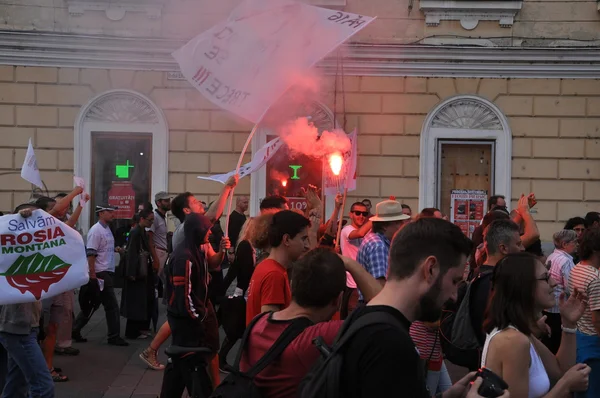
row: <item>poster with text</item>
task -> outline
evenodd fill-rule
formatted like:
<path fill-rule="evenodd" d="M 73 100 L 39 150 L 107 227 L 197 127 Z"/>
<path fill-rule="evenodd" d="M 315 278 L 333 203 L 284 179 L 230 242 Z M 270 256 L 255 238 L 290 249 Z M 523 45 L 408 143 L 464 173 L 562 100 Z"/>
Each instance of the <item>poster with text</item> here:
<path fill-rule="evenodd" d="M 108 193 L 108 205 L 117 208 L 114 215 L 116 219 L 131 219 L 135 213 L 135 191 L 131 182 L 112 182 L 112 185 Z"/>
<path fill-rule="evenodd" d="M 32 302 L 38 300 L 54 296 L 79 287 L 88 282 L 89 278 L 87 257 L 82 237 L 78 232 L 42 210 L 35 210 L 30 217 L 24 218 L 19 214 L 7 215 L 0 218 L 0 305 Z"/>
<path fill-rule="evenodd" d="M 467 190 L 455 189 L 451 191 L 451 222 L 459 226 L 466 236 L 471 237 L 475 229 L 481 222 L 486 213 L 488 196 L 486 190 Z"/>

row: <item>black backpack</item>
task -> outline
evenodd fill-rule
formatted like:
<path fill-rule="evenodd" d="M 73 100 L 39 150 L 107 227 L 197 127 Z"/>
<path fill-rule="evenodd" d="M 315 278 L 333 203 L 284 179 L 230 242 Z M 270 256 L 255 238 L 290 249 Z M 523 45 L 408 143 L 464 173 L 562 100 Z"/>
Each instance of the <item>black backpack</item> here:
<path fill-rule="evenodd" d="M 321 352 L 322 356 L 301 383 L 298 390 L 298 398 L 333 398 L 340 397 L 341 376 L 344 357 L 344 350 L 348 342 L 353 338 L 356 333 L 365 328 L 377 324 L 388 324 L 392 325 L 403 333 L 408 335 L 409 331 L 403 326 L 397 318 L 386 312 L 378 311 L 368 313 L 353 320 L 353 315 L 344 323 L 335 340 L 332 347 L 327 346 L 321 337 L 314 339 L 313 342 Z"/>
<path fill-rule="evenodd" d="M 458 298 L 456 302 L 448 306 L 443 310 L 439 328 L 441 345 L 445 358 L 456 365 L 469 368 L 471 370 L 478 370 L 480 358 L 482 348 L 472 323 L 471 312 L 471 291 L 474 284 L 492 276 L 493 271 L 487 271 L 481 273 L 470 282 L 464 282 L 459 288 Z"/>
<path fill-rule="evenodd" d="M 246 329 L 243 336 L 241 345 L 236 357 L 234 365 L 228 369 L 230 373 L 213 392 L 209 398 L 261 398 L 262 394 L 258 387 L 254 384 L 254 378 L 272 362 L 278 358 L 289 344 L 309 326 L 313 324 L 309 319 L 305 317 L 294 319 L 264 355 L 246 372 L 242 372 L 239 367 L 243 351 L 247 345 L 251 330 L 259 320 L 265 316 L 269 316 L 272 312 L 268 312 L 259 315 L 253 319 Z"/>

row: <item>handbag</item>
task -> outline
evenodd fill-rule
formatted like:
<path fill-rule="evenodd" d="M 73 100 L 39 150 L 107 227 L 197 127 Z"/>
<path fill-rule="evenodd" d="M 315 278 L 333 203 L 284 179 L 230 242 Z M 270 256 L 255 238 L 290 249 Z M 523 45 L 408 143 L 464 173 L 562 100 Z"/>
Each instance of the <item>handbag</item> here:
<path fill-rule="evenodd" d="M 150 255 L 150 252 L 144 250 L 140 250 L 138 261 L 137 277 L 140 278 L 147 278 L 148 274 L 148 267 Z"/>

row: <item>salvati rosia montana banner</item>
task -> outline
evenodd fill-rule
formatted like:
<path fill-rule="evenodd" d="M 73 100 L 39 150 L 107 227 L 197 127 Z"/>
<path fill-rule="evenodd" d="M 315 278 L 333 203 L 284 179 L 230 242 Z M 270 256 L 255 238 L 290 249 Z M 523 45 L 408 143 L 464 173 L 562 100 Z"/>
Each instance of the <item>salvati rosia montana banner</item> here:
<path fill-rule="evenodd" d="M 0 305 L 30 302 L 56 295 L 81 286 L 88 282 L 89 274 L 84 242 L 79 233 L 54 217 L 41 210 L 35 210 L 30 217 L 24 218 L 19 214 L 0 216 Z"/>

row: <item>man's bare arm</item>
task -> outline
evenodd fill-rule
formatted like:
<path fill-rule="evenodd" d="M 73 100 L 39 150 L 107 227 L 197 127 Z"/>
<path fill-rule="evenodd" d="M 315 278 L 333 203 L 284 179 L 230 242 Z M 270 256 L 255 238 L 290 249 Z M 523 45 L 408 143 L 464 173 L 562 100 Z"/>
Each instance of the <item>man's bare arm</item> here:
<path fill-rule="evenodd" d="M 68 207 L 75 197 L 83 192 L 83 190 L 81 187 L 77 186 L 65 197 L 58 200 L 52 210 L 50 210 L 49 214 L 56 217 L 57 215 L 62 213 Z"/>
<path fill-rule="evenodd" d="M 228 197 L 231 192 L 237 185 L 239 181 L 239 175 L 236 174 L 228 179 L 220 194 L 218 198 L 206 212 L 205 216 L 209 218 L 211 221 L 216 222 L 222 215 L 226 205 Z"/>

